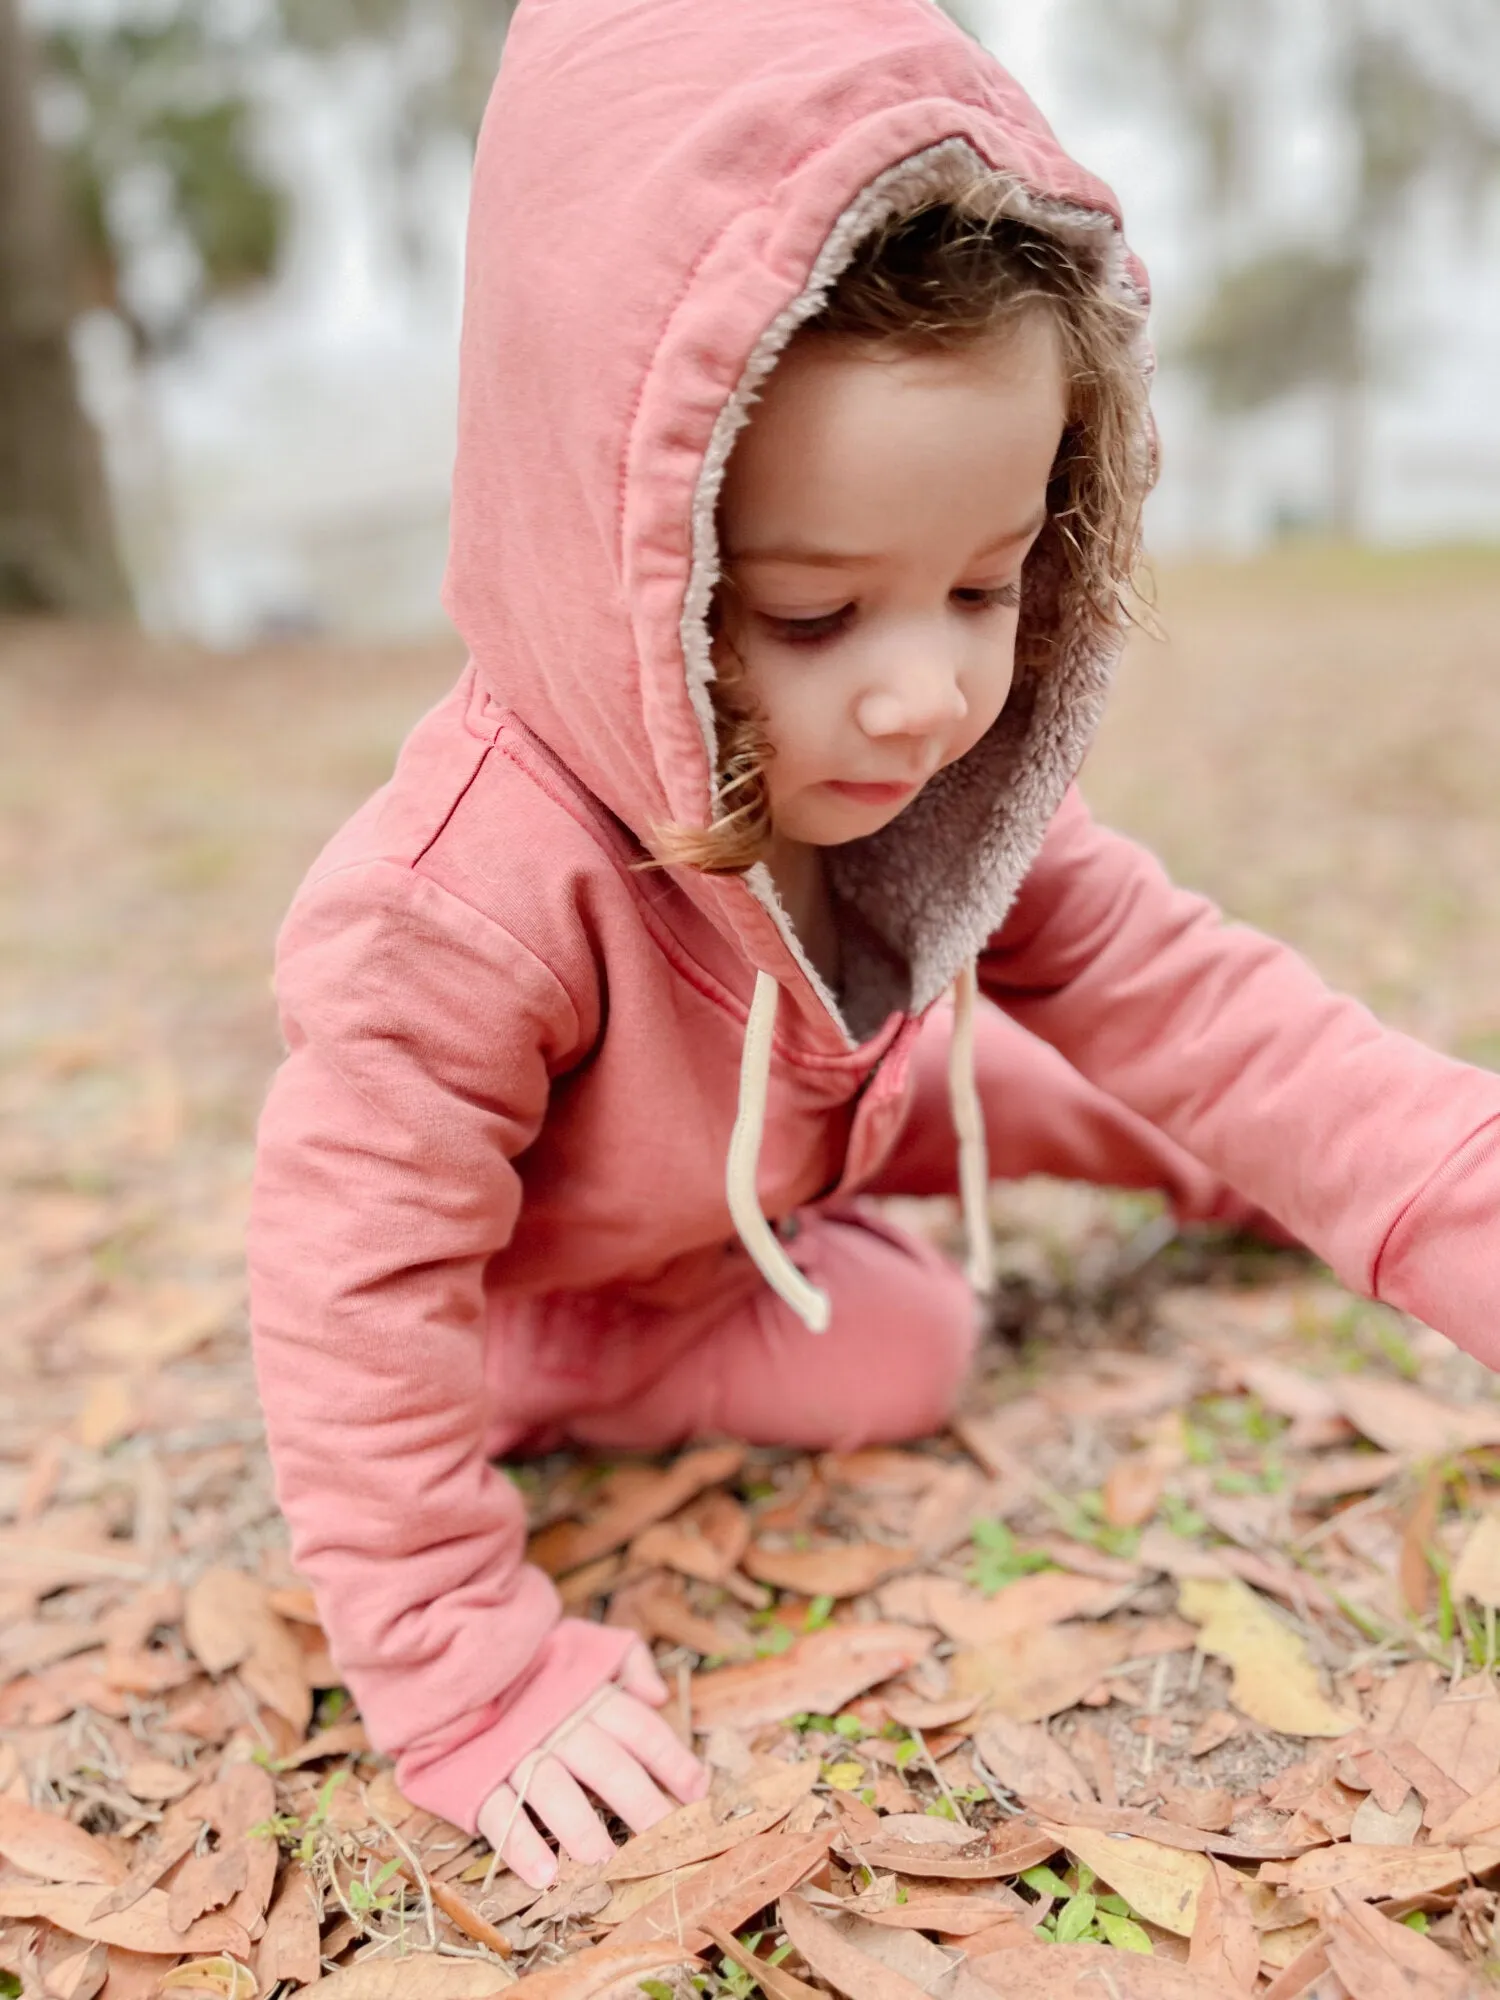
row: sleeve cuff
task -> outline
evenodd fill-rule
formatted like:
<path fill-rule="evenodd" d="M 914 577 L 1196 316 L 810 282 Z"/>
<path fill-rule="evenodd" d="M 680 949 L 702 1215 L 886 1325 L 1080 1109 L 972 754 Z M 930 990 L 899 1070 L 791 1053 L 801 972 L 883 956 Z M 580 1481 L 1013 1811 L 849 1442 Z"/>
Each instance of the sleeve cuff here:
<path fill-rule="evenodd" d="M 1375 1265 L 1374 1295 L 1440 1331 L 1492 1368 L 1500 1367 L 1500 1119 L 1491 1120 L 1449 1159 L 1395 1223 Z"/>
<path fill-rule="evenodd" d="M 490 1793 L 584 1701 L 617 1674 L 631 1646 L 640 1642 L 635 1631 L 564 1619 L 549 1633 L 525 1678 L 465 1720 L 442 1738 L 403 1753 L 395 1769 L 400 1791 L 416 1805 L 474 1834 L 480 1810 Z"/>

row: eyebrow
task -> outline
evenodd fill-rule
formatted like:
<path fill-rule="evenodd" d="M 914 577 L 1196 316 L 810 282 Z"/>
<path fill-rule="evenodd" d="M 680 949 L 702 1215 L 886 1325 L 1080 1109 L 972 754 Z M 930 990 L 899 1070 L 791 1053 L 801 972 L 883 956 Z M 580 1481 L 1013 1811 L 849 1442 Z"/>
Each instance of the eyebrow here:
<path fill-rule="evenodd" d="M 868 564 L 879 559 L 877 555 L 834 551 L 799 542 L 790 542 L 772 546 L 730 551 L 726 559 L 734 563 L 778 563 L 831 568 L 851 568 Z M 1044 507 L 1026 523 L 1000 536 L 975 553 L 975 559 L 1000 553 L 1029 540 L 1037 534 L 1048 517 Z"/>

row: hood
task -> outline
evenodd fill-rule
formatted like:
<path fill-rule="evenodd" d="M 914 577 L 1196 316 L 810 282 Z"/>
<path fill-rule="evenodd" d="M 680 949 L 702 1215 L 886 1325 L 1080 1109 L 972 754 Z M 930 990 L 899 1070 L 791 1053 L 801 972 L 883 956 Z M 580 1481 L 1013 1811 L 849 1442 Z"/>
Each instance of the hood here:
<path fill-rule="evenodd" d="M 988 180 L 1008 208 L 1071 238 L 1124 296 L 1144 301 L 1145 276 L 1125 250 L 1111 192 L 1069 160 L 1010 75 L 925 0 L 521 0 L 479 142 L 470 226 L 458 444 L 445 603 L 487 685 L 649 850 L 656 826 L 710 822 L 714 757 L 707 613 L 718 570 L 714 512 L 724 466 L 759 384 L 869 231 L 891 214 Z M 879 834 L 829 852 L 834 897 L 858 914 L 847 935 L 845 991 L 836 1003 L 804 955 L 763 867 L 729 879 L 673 868 L 673 878 L 792 1000 L 799 1035 L 844 1048 L 875 1033 L 893 1009 L 920 1011 L 942 995 L 1003 918 L 1093 734 L 1114 660 L 1080 638 L 1058 553 L 1044 536 L 1028 564 L 1019 661 L 1050 655 L 1045 675 L 1020 667 L 1009 705 L 987 737 Z"/>

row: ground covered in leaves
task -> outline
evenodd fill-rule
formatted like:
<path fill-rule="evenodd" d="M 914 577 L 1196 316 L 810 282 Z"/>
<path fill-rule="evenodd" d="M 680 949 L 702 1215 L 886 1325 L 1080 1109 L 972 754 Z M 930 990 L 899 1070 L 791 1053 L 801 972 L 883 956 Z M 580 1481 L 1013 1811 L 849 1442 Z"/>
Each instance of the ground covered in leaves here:
<path fill-rule="evenodd" d="M 382 772 L 403 725 L 452 673 L 452 654 L 358 656 L 303 648 L 233 662 L 23 630 L 0 638 L 6 1024 L 0 1055 L 0 1312 L 0 1991 L 39 2000 L 151 2000 L 157 1993 L 262 2000 L 317 1985 L 329 2000 L 466 2000 L 516 1985 L 535 2000 L 1043 1995 L 1389 1999 L 1487 1991 L 1500 1897 L 1500 1400 L 1489 1377 L 1427 1330 L 1351 1300 L 1305 1260 L 1175 1240 L 1148 1203 L 1041 1185 L 996 1191 L 1003 1274 L 994 1340 L 953 1433 L 915 1446 L 818 1458 L 708 1445 L 663 1463 L 552 1461 L 520 1469 L 542 1561 L 574 1608 L 642 1631 L 675 1692 L 671 1714 L 716 1770 L 713 1795 L 537 1896 L 458 1830 L 410 1808 L 349 1707 L 275 1515 L 245 1348 L 239 1244 L 253 1114 L 275 1047 L 265 975 L 273 919 L 319 838 Z M 1494 1059 L 1499 800 L 1470 779 L 1500 751 L 1494 564 L 1369 579 L 1358 572 L 1183 580 L 1179 650 L 1136 669 L 1096 770 L 1095 799 L 1166 847 L 1179 871 L 1297 938 L 1332 972 L 1439 1041 Z M 1421 705 L 1399 759 L 1400 669 L 1421 642 Z M 955 1218 L 939 1203 L 904 1216 L 949 1241 Z M 1309 748 L 1305 727 L 1320 714 L 1343 732 Z M 1181 784 L 1159 784 L 1166 734 Z"/>

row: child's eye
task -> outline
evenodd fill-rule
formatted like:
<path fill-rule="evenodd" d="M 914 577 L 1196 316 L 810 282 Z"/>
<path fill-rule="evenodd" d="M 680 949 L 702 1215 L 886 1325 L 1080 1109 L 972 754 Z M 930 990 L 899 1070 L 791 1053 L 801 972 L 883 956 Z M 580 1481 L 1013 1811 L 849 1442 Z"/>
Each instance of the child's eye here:
<path fill-rule="evenodd" d="M 764 621 L 777 638 L 788 644 L 813 644 L 833 637 L 843 630 L 853 614 L 853 605 L 845 605 L 836 611 L 809 618 L 779 617 L 764 613 Z"/>
<path fill-rule="evenodd" d="M 961 588 L 954 591 L 953 595 L 961 604 L 975 609 L 1018 608 L 1021 602 L 1021 581 L 1017 580 L 1004 586 L 988 588 Z"/>

